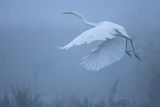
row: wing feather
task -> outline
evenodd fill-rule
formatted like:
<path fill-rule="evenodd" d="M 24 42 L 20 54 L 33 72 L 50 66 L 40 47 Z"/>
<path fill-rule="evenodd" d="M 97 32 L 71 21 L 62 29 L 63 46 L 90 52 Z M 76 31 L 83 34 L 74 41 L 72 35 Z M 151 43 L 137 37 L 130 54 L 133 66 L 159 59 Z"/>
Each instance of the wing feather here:
<path fill-rule="evenodd" d="M 118 33 L 115 31 L 115 28 L 108 26 L 108 23 L 106 28 L 106 24 L 102 24 L 100 25 L 99 25 L 84 32 L 74 39 L 69 43 L 66 45 L 60 48 L 63 49 L 69 49 L 70 47 L 82 45 L 86 43 L 87 44 L 89 44 L 94 41 L 99 40 L 105 41 L 107 39 L 111 39 L 115 38 L 114 34 Z"/>
<path fill-rule="evenodd" d="M 124 56 L 125 52 L 125 40 L 122 38 L 118 37 L 110 40 L 107 40 L 101 43 L 98 47 L 98 48 L 91 52 L 91 54 L 85 58 L 84 62 L 81 64 L 89 70 L 93 71 L 97 71 L 119 60 Z"/>

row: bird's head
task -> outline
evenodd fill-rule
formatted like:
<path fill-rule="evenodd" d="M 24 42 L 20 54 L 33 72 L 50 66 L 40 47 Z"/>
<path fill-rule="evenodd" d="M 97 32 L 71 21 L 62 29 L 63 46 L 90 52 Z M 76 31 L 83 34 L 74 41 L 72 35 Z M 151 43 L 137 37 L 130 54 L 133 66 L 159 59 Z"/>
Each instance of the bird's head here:
<path fill-rule="evenodd" d="M 68 12 L 64 12 L 61 14 L 65 14 L 77 16 L 81 16 L 80 13 L 79 13 L 75 11 L 66 11 Z"/>
<path fill-rule="evenodd" d="M 93 27 L 97 26 L 97 23 L 94 23 L 90 22 L 87 20 L 86 19 L 84 16 L 77 12 L 73 10 L 71 11 L 64 12 L 61 14 L 67 14 L 75 16 L 79 18 L 86 24 L 91 27 Z"/>

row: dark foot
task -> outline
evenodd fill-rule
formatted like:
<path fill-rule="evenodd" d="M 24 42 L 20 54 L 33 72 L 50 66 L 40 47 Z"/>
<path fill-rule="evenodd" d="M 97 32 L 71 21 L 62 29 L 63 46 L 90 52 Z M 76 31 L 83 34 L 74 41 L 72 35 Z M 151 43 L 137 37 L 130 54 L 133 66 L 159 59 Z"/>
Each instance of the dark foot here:
<path fill-rule="evenodd" d="M 140 55 L 139 57 L 139 53 L 134 54 L 134 56 L 139 60 L 141 60 Z"/>
<path fill-rule="evenodd" d="M 131 50 L 127 50 L 126 53 L 128 56 L 132 57 L 132 51 Z"/>

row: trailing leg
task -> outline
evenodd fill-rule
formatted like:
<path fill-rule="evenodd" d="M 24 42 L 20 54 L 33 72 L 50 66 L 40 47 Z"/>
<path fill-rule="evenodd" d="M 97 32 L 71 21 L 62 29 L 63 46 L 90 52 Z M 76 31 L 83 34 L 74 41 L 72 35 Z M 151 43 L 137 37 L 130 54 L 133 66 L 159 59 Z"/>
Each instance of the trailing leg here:
<path fill-rule="evenodd" d="M 133 53 L 136 58 L 140 60 L 141 59 L 139 55 L 139 53 L 136 53 L 133 42 L 132 43 L 132 39 L 129 39 L 130 42 L 132 47 Z"/>
<path fill-rule="evenodd" d="M 129 38 L 125 36 L 120 32 L 117 30 L 116 29 L 117 35 L 117 36 L 122 37 L 126 39 L 126 53 L 130 56 L 131 56 L 131 50 L 129 50 L 127 49 L 128 47 L 128 43 L 127 45 L 128 39 L 130 41 L 132 48 L 133 53 L 136 58 L 140 60 L 141 59 L 138 53 L 135 52 L 135 49 L 133 44 L 132 39 Z"/>
<path fill-rule="evenodd" d="M 126 54 L 130 56 L 131 58 L 132 54 L 132 51 L 130 50 L 128 50 L 128 39 L 126 39 Z"/>

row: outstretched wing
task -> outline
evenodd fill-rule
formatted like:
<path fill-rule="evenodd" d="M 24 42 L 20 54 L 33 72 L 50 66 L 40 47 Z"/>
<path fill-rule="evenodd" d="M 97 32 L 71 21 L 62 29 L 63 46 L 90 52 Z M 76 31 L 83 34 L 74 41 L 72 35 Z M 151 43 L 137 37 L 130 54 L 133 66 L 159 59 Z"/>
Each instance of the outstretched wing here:
<path fill-rule="evenodd" d="M 124 39 L 120 37 L 116 37 L 116 38 L 109 40 L 107 40 L 100 44 L 97 48 L 93 50 L 89 56 L 85 57 L 84 62 L 80 65 L 82 65 L 88 69 L 88 70 L 97 71 L 102 68 L 104 68 L 104 67 L 109 65 L 119 60 L 124 56 L 125 52 L 125 43 Z"/>
<path fill-rule="evenodd" d="M 89 44 L 94 41 L 99 40 L 105 41 L 107 39 L 112 39 L 116 37 L 114 36 L 113 35 L 117 33 L 115 30 L 116 29 L 112 27 L 105 24 L 101 24 L 91 29 L 84 32 L 74 39 L 69 43 L 66 45 L 60 48 L 63 49 L 69 49 L 70 47 L 82 45 L 86 43 L 87 44 Z"/>

